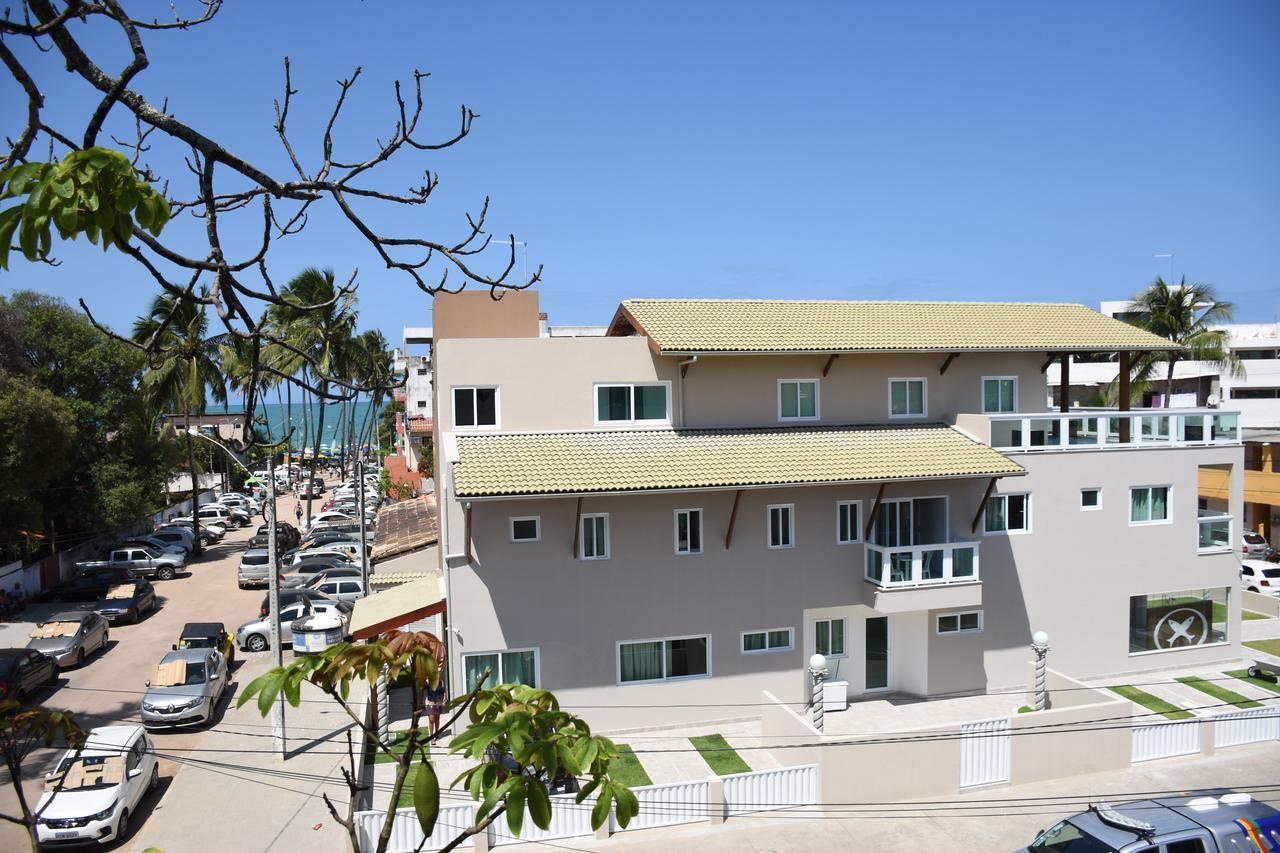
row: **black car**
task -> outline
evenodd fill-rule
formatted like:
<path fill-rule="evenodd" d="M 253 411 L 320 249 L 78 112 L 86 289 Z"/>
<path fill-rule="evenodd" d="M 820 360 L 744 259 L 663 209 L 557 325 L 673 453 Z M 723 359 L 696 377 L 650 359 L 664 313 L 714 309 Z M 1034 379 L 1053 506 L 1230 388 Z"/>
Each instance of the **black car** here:
<path fill-rule="evenodd" d="M 358 565 L 344 553 L 336 552 L 302 552 L 300 556 L 291 561 L 286 565 L 286 569 L 306 565 L 315 565 L 337 567 L 350 567 Z"/>
<path fill-rule="evenodd" d="M 224 624 L 219 622 L 197 622 L 184 625 L 177 643 L 173 645 L 173 650 L 200 648 L 216 649 L 222 653 L 226 661 L 228 670 L 234 665 L 235 643 L 226 630 Z"/>
<path fill-rule="evenodd" d="M 300 541 L 300 534 L 297 528 L 286 522 L 277 522 L 277 546 L 282 549 L 288 549 L 297 547 Z M 255 539 L 262 537 L 262 544 L 256 547 L 266 547 L 266 537 L 270 529 L 268 523 L 263 523 L 257 528 Z"/>
<path fill-rule="evenodd" d="M 148 580 L 140 579 L 132 581 L 115 584 L 109 588 L 93 610 L 112 622 L 118 621 L 137 622 L 143 613 L 153 611 L 156 606 L 156 598 L 154 588 Z"/>
<path fill-rule="evenodd" d="M 60 669 L 55 659 L 36 650 L 21 648 L 0 648 L 0 699 L 20 699 L 33 691 L 39 686 L 56 682 L 59 677 Z"/>
<path fill-rule="evenodd" d="M 89 569 L 57 588 L 54 593 L 55 598 L 62 601 L 92 601 L 102 598 L 113 585 L 132 582 L 137 579 L 130 569 L 122 567 L 107 567 L 103 566 Z"/>

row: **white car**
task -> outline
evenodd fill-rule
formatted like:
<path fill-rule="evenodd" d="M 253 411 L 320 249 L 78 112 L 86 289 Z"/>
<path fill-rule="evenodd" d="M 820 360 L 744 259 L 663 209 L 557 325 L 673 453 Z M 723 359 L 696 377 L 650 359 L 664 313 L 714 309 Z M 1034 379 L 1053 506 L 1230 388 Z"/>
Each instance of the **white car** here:
<path fill-rule="evenodd" d="M 200 526 L 202 530 L 206 530 L 213 534 L 220 539 L 226 534 L 228 527 L 225 523 L 210 520 L 202 517 L 200 521 Z M 189 529 L 193 519 L 189 515 L 174 519 L 170 524 L 183 525 Z"/>
<path fill-rule="evenodd" d="M 1242 539 L 1242 552 L 1246 558 L 1256 556 L 1261 557 L 1266 555 L 1269 545 L 1267 539 L 1255 532 L 1244 532 Z"/>
<path fill-rule="evenodd" d="M 333 511 L 326 511 L 313 515 L 308 529 L 315 529 L 317 525 L 338 522 L 356 522 L 357 519 L 344 513 Z"/>
<path fill-rule="evenodd" d="M 159 785 L 158 762 L 144 728 L 139 725 L 115 725 L 91 729 L 84 748 L 77 757 L 73 749 L 65 752 L 54 771 L 45 778 L 45 790 L 37 805 L 37 838 L 41 845 L 103 844 L 128 837 L 130 814 L 136 812 L 143 797 Z"/>
<path fill-rule="evenodd" d="M 1241 578 L 1242 586 L 1245 590 L 1273 596 L 1280 596 L 1280 566 L 1261 560 L 1244 559 L 1241 564 Z"/>

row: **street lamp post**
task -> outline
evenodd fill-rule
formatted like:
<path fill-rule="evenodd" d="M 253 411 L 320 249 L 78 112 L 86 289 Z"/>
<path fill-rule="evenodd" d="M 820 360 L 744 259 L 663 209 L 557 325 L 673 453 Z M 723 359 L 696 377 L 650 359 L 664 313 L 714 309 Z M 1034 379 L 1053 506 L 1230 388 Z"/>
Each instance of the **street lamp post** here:
<path fill-rule="evenodd" d="M 809 671 L 812 681 L 812 703 L 813 725 L 819 732 L 823 731 L 824 725 L 823 683 L 828 672 L 825 656 L 816 652 L 809 660 Z"/>
<path fill-rule="evenodd" d="M 1046 672 L 1046 654 L 1050 650 L 1048 634 L 1043 631 L 1036 631 L 1032 638 L 1032 649 L 1035 655 L 1034 686 L 1034 711 L 1040 711 L 1045 710 L 1047 706 Z"/>
<path fill-rule="evenodd" d="M 274 473 L 274 452 L 268 459 L 267 495 L 265 518 L 268 528 L 269 593 L 268 598 L 268 617 L 272 633 L 271 645 L 273 666 L 277 668 L 283 666 L 282 643 L 282 633 L 280 621 L 280 593 L 279 582 L 277 513 L 276 502 L 276 483 Z M 270 723 L 274 746 L 282 758 L 286 757 L 286 738 L 283 690 L 272 707 Z M 231 460 L 252 476 L 252 472 L 237 459 L 230 449 L 211 437 L 192 429 L 188 429 L 188 434 L 203 438 L 223 450 Z"/>

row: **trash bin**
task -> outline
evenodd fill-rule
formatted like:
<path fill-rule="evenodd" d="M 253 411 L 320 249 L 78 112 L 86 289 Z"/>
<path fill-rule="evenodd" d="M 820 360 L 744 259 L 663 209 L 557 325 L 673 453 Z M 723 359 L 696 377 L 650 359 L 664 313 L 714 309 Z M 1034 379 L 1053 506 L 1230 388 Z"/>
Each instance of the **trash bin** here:
<path fill-rule="evenodd" d="M 310 615 L 294 621 L 289 625 L 293 638 L 293 648 L 296 653 L 312 654 L 320 652 L 342 641 L 345 627 L 342 617 L 335 613 L 322 613 Z"/>
<path fill-rule="evenodd" d="M 823 683 L 823 712 L 844 711 L 847 707 L 848 681 L 828 681 Z"/>

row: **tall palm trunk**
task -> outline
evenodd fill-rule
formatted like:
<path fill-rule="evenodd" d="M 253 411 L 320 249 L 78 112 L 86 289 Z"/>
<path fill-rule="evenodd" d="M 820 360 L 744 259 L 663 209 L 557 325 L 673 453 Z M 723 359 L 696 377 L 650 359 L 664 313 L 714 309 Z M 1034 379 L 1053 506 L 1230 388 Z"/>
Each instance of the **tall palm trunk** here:
<path fill-rule="evenodd" d="M 195 462 L 194 445 L 193 438 L 189 431 L 192 427 L 192 415 L 189 407 L 186 413 L 186 421 L 184 433 L 186 441 L 190 474 L 191 478 L 192 526 L 195 540 L 192 554 L 199 557 L 203 550 L 201 539 L 198 513 L 199 509 L 198 498 L 199 493 L 198 476 Z"/>
<path fill-rule="evenodd" d="M 1176 354 L 1170 353 L 1168 363 L 1165 385 L 1165 391 L 1164 408 L 1167 409 L 1171 408 L 1172 392 L 1174 377 L 1174 371 L 1177 358 Z"/>

